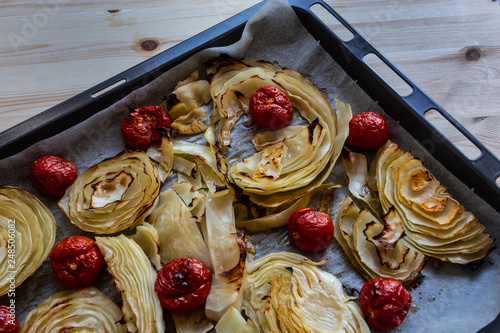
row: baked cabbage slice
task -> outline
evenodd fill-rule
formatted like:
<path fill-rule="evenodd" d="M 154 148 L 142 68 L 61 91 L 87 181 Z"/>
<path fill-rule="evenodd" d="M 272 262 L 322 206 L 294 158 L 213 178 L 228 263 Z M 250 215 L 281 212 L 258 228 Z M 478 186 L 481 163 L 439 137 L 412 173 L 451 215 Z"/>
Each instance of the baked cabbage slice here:
<path fill-rule="evenodd" d="M 20 333 L 61 332 L 91 332 L 114 333 L 123 333 L 127 332 L 126 328 L 122 323 L 123 315 L 119 307 L 104 294 L 94 287 L 87 287 L 80 290 L 66 290 L 53 295 L 35 308 L 28 315 L 21 323 L 20 328 Z"/>
<path fill-rule="evenodd" d="M 167 189 L 160 194 L 158 204 L 149 217 L 148 221 L 159 232 L 160 252 L 161 262 L 163 265 L 175 259 L 188 257 L 198 259 L 208 268 L 212 268 L 212 263 L 209 252 L 197 223 L 186 205 L 176 193 L 173 189 Z"/>
<path fill-rule="evenodd" d="M 257 152 L 246 156 L 243 160 L 233 163 L 229 170 L 232 181 L 250 196 L 251 201 L 263 207 L 277 207 L 297 198 L 302 193 L 306 193 L 322 184 L 330 173 L 339 155 L 348 132 L 348 124 L 351 117 L 350 105 L 335 99 L 336 109 L 333 108 L 323 94 L 309 81 L 297 72 L 268 62 L 247 59 L 241 60 L 219 58 L 209 59 L 206 63 L 211 95 L 214 102 L 214 113 L 219 119 L 218 123 L 217 142 L 222 150 L 229 149 L 231 145 L 230 133 L 235 123 L 243 114 L 248 113 L 248 103 L 253 93 L 262 86 L 274 86 L 284 92 L 289 98 L 293 106 L 301 115 L 306 125 L 295 125 L 290 128 L 277 131 L 265 131 L 250 138 L 256 144 Z"/>
<path fill-rule="evenodd" d="M 6 186 L 0 186 L 0 296 L 7 294 L 10 289 L 11 281 L 14 277 L 16 288 L 20 285 L 39 268 L 46 259 L 54 243 L 56 234 L 56 223 L 54 217 L 48 208 L 41 201 L 28 191 L 16 187 Z"/>
<path fill-rule="evenodd" d="M 248 286 L 245 292 L 243 307 L 246 314 L 259 328 L 260 332 L 330 332 L 370 332 L 360 309 L 352 297 L 346 294 L 340 281 L 332 275 L 318 268 L 321 263 L 316 263 L 298 254 L 286 252 L 277 252 L 268 255 L 248 264 Z"/>
<path fill-rule="evenodd" d="M 123 302 L 122 311 L 127 331 L 131 332 L 148 333 L 163 333 L 165 330 L 165 324 L 163 318 L 163 310 L 159 300 L 158 296 L 154 290 L 154 286 L 156 279 L 156 271 L 152 266 L 148 258 L 139 245 L 133 240 L 123 235 L 112 237 L 96 237 L 96 242 L 107 264 L 109 273 L 113 275 L 117 289 L 120 291 Z"/>
<path fill-rule="evenodd" d="M 142 249 L 156 269 L 159 270 L 162 268 L 160 252 L 160 248 L 159 231 L 149 223 L 144 222 L 144 224 L 137 227 L 134 235 L 130 236 Z"/>
<path fill-rule="evenodd" d="M 381 276 L 394 278 L 406 284 L 411 283 L 421 276 L 421 272 L 426 262 L 426 258 L 424 254 L 414 249 L 406 243 L 403 225 L 393 209 L 380 220 L 366 209 L 361 209 L 357 207 L 350 197 L 345 197 L 338 207 L 334 219 L 334 236 L 358 271 L 368 280 Z"/>
<path fill-rule="evenodd" d="M 372 162 L 370 174 L 377 179 L 371 184 L 376 184 L 379 198 L 384 212 L 388 212 L 392 206 L 403 224 L 406 235 L 405 240 L 410 246 L 427 255 L 441 260 L 455 263 L 464 264 L 480 260 L 491 252 L 493 240 L 488 234 L 484 233 L 484 227 L 472 213 L 468 211 L 448 193 L 446 188 L 438 181 L 419 159 L 415 158 L 410 152 L 405 152 L 394 143 L 389 141 L 385 146 L 381 148 Z"/>
<path fill-rule="evenodd" d="M 80 174 L 73 184 L 66 192 L 59 202 L 59 205 L 71 222 L 83 230 L 100 234 L 109 234 L 119 232 L 143 223 L 146 217 L 154 206 L 161 187 L 161 180 L 158 172 L 147 154 L 141 151 L 125 151 L 114 157 L 101 161 Z"/>
<path fill-rule="evenodd" d="M 237 232 L 235 225 L 235 220 L 233 203 L 234 199 L 233 195 L 229 194 L 222 196 L 213 196 L 209 193 L 207 197 L 206 208 L 205 235 L 205 239 L 210 255 L 213 267 L 212 286 L 206 302 L 205 310 L 207 318 L 218 322 L 227 310 L 233 307 L 241 312 L 242 294 L 247 275 L 246 262 L 246 245 L 243 239 L 244 234 Z"/>

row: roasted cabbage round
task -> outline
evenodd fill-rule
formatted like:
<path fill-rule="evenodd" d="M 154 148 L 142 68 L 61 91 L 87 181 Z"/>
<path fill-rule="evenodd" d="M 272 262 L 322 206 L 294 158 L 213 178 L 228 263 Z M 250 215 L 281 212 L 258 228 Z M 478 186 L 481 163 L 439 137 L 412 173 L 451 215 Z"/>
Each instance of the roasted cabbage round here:
<path fill-rule="evenodd" d="M 468 211 L 454 199 L 423 164 L 409 152 L 405 152 L 394 143 L 390 142 L 380 149 L 372 162 L 369 174 L 371 178 L 369 183 L 376 184 L 376 188 L 384 213 L 394 207 L 396 213 L 403 224 L 406 236 L 405 240 L 410 246 L 427 255 L 441 260 L 455 263 L 464 264 L 480 260 L 492 251 L 493 239 L 487 234 L 483 232 L 485 228 L 472 213 Z"/>
<path fill-rule="evenodd" d="M 126 333 L 126 328 L 122 323 L 123 315 L 119 307 L 105 295 L 97 289 L 93 287 L 89 287 L 79 290 L 68 290 L 57 293 L 46 300 L 31 311 L 21 324 L 20 329 L 20 333 L 32 333 L 49 332 L 53 333 L 62 332 L 90 332 L 113 333 Z"/>
<path fill-rule="evenodd" d="M 405 241 L 404 227 L 393 209 L 380 220 L 365 208 L 359 209 L 350 198 L 346 197 L 339 205 L 335 214 L 334 223 L 334 234 L 336 239 L 342 247 L 353 264 L 367 280 L 381 276 L 394 278 L 406 284 L 411 283 L 421 276 L 421 272 L 426 262 L 425 255 L 409 246 Z"/>
<path fill-rule="evenodd" d="M 273 86 L 285 93 L 306 124 L 299 124 L 284 127 L 278 130 L 257 132 L 251 139 L 255 146 L 256 152 L 240 161 L 232 164 L 230 174 L 233 182 L 243 190 L 245 194 L 249 194 L 252 201 L 260 206 L 275 207 L 307 193 L 324 182 L 330 173 L 339 155 L 348 132 L 348 124 L 351 117 L 350 105 L 337 100 L 335 110 L 319 89 L 297 72 L 268 62 L 249 60 L 238 60 L 223 58 L 209 59 L 206 63 L 211 85 L 210 89 L 214 105 L 214 117 L 218 117 L 218 143 L 220 148 L 224 150 L 231 147 L 230 133 L 239 118 L 244 114 L 248 114 L 250 96 L 262 86 Z"/>
<path fill-rule="evenodd" d="M 55 241 L 56 229 L 55 219 L 49 209 L 31 193 L 23 189 L 7 186 L 0 186 L 0 296 L 8 293 L 13 284 L 17 287 L 36 271 L 46 259 Z"/>
<path fill-rule="evenodd" d="M 157 170 L 147 155 L 141 151 L 126 151 L 114 157 L 105 160 L 89 168 L 78 177 L 59 202 L 59 206 L 66 214 L 71 222 L 83 230 L 100 234 L 111 234 L 130 228 L 142 223 L 154 206 L 161 187 L 161 180 Z"/>
<path fill-rule="evenodd" d="M 163 318 L 163 311 L 158 296 L 154 290 L 154 286 L 156 278 L 156 272 L 150 263 L 149 259 L 137 243 L 133 240 L 123 235 L 113 237 L 96 237 L 96 242 L 100 249 L 108 266 L 108 270 L 114 277 L 117 289 L 120 291 L 123 302 L 122 310 L 124 315 L 124 319 L 127 330 L 131 332 L 136 332 L 163 333 L 165 330 L 165 324 Z"/>
<path fill-rule="evenodd" d="M 258 325 L 261 332 L 308 332 L 312 333 L 323 332 L 370 332 L 362 314 L 361 310 L 351 297 L 346 294 L 340 281 L 332 275 L 318 268 L 321 263 L 312 262 L 307 258 L 297 254 L 285 252 L 279 252 L 268 255 L 248 264 L 248 287 L 244 292 L 245 296 L 243 308 L 250 319 Z"/>

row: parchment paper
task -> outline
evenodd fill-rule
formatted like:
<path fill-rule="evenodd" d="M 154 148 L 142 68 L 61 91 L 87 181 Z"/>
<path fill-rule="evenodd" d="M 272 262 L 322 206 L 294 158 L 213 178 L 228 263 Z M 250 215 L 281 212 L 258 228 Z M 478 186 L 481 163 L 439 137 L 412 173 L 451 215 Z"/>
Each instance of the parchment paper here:
<path fill-rule="evenodd" d="M 71 224 L 54 201 L 47 200 L 38 194 L 29 180 L 29 164 L 37 158 L 47 154 L 58 154 L 74 162 L 80 173 L 102 159 L 113 156 L 124 149 L 119 128 L 121 121 L 130 110 L 143 105 L 158 104 L 163 96 L 171 91 L 177 82 L 196 70 L 203 74 L 203 59 L 224 53 L 231 56 L 276 61 L 281 65 L 299 71 L 325 92 L 333 106 L 333 97 L 350 103 L 354 113 L 370 110 L 384 114 L 383 110 L 343 71 L 319 45 L 300 23 L 291 7 L 283 0 L 273 0 L 266 4 L 249 22 L 240 41 L 230 46 L 202 51 L 142 88 L 138 89 L 115 104 L 82 123 L 56 136 L 37 143 L 15 156 L 0 161 L 0 184 L 17 186 L 32 191 L 51 209 L 57 221 L 58 229 L 56 242 L 69 235 L 85 234 Z M 433 267 L 433 260 L 429 261 L 424 271 L 425 277 L 421 285 L 411 291 L 413 302 L 412 310 L 398 330 L 405 332 L 475 332 L 493 320 L 500 311 L 500 283 L 499 254 L 497 249 L 485 259 L 483 264 L 475 268 L 445 263 L 438 269 Z M 476 215 L 495 239 L 500 238 L 500 215 L 456 178 L 448 172 L 401 127 L 387 116 L 391 132 L 391 139 L 420 159 L 462 204 Z M 48 259 L 37 272 L 16 290 L 16 310 L 21 321 L 34 307 L 53 294 L 64 289 L 52 276 Z M 335 239 L 328 250 L 308 257 L 314 260 L 329 259 L 322 268 L 338 277 L 346 287 L 359 290 L 365 281 L 348 260 Z M 257 257 L 276 251 L 297 251 L 290 243 L 285 227 L 252 236 L 257 250 Z M 335 192 L 334 207 L 348 194 L 345 172 L 339 160 L 328 181 L 345 186 Z M 105 273 L 98 282 L 97 287 L 120 305 L 120 299 L 110 275 Z M 245 145 L 248 138 L 242 127 L 237 125 L 233 137 L 234 147 Z M 173 325 L 167 314 L 167 332 L 174 332 Z M 9 299 L 5 296 L 0 299 L 0 304 L 8 304 Z"/>

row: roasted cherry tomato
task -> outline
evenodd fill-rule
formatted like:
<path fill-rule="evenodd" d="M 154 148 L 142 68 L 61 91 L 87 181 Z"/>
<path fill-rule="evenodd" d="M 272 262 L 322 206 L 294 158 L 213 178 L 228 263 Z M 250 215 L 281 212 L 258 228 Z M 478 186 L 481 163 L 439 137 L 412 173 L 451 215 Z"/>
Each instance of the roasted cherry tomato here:
<path fill-rule="evenodd" d="M 146 149 L 150 147 L 153 142 L 161 142 L 161 136 L 160 131 L 165 130 L 171 126 L 171 122 L 167 113 L 160 106 L 144 106 L 136 109 L 125 117 L 121 125 L 121 132 L 125 142 L 130 146 L 134 148 Z"/>
<path fill-rule="evenodd" d="M 317 252 L 326 249 L 331 242 L 334 236 L 334 228 L 333 223 L 329 215 L 310 207 L 306 207 L 297 210 L 291 215 L 288 221 L 288 227 L 290 236 L 296 247 L 305 252 Z"/>
<path fill-rule="evenodd" d="M 104 258 L 95 241 L 89 238 L 82 236 L 70 236 L 63 239 L 58 243 L 54 247 L 50 253 L 49 257 L 51 261 L 52 270 L 55 277 L 60 283 L 69 288 L 76 289 L 81 289 L 95 283 L 103 271 L 104 263 Z"/>
<path fill-rule="evenodd" d="M 209 294 L 211 287 L 212 276 L 209 270 L 201 261 L 191 258 L 180 258 L 167 263 L 164 267 L 159 270 L 155 284 L 155 289 L 163 307 L 172 312 L 181 314 L 184 313 L 189 313 L 200 307 L 205 301 Z"/>
<path fill-rule="evenodd" d="M 251 97 L 249 103 L 249 112 L 254 122 L 259 126 L 266 129 L 275 130 L 283 127 L 289 124 L 293 117 L 293 108 L 289 99 L 282 91 L 275 87 L 271 86 L 263 86 L 256 91 Z"/>
<path fill-rule="evenodd" d="M 5 333 L 15 333 L 19 332 L 20 324 L 17 318 L 13 312 L 6 306 L 2 305 L 0 305 L 0 332 Z"/>
<path fill-rule="evenodd" d="M 388 127 L 384 117 L 377 113 L 370 111 L 358 113 L 353 116 L 349 123 L 349 134 L 345 142 L 345 143 L 349 148 L 362 150 L 373 151 L 377 150 L 383 146 L 389 139 L 390 135 Z"/>
<path fill-rule="evenodd" d="M 379 330 L 387 330 L 392 329 L 400 325 L 404 320 L 410 308 L 412 299 L 411 295 L 398 280 L 386 277 L 378 277 L 366 282 L 363 286 L 359 294 L 359 300 L 362 311 L 368 324 L 372 327 Z"/>
<path fill-rule="evenodd" d="M 40 158 L 33 162 L 30 167 L 30 177 L 34 185 L 39 192 L 46 197 L 55 200 L 60 199 L 64 194 L 67 188 L 71 186 L 79 174 L 75 165 L 62 157 L 52 155 L 48 155 Z"/>

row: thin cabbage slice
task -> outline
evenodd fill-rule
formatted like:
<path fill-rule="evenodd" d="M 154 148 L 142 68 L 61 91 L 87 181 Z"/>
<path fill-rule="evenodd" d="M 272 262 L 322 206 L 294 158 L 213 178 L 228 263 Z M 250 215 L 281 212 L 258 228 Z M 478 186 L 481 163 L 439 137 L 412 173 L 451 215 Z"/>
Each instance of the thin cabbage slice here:
<path fill-rule="evenodd" d="M 369 185 L 367 163 L 365 155 L 345 150 L 343 152 L 343 165 L 349 180 L 348 186 L 349 190 L 353 196 L 367 203 L 374 212 L 380 215 L 382 214 L 382 209 L 377 195 L 371 189 Z"/>
<path fill-rule="evenodd" d="M 291 130 L 281 129 L 274 133 L 268 132 L 255 135 L 252 139 L 256 145 L 258 152 L 231 166 L 230 174 L 235 184 L 242 188 L 245 194 L 249 194 L 251 201 L 263 207 L 276 207 L 297 199 L 297 197 L 322 184 L 333 168 L 347 134 L 351 112 L 348 104 L 335 99 L 337 110 L 332 107 L 328 101 L 314 85 L 296 72 L 265 61 L 222 59 L 210 59 L 206 63 L 211 85 L 211 94 L 214 101 L 214 113 L 220 115 L 218 143 L 222 149 L 230 146 L 229 134 L 236 118 L 248 111 L 248 102 L 253 93 L 259 88 L 266 85 L 277 87 L 289 97 L 293 105 L 308 124 L 299 131 L 299 127 L 291 126 Z"/>
<path fill-rule="evenodd" d="M 59 205 L 71 222 L 83 230 L 100 234 L 109 234 L 121 231 L 143 223 L 146 217 L 154 207 L 161 185 L 160 175 L 147 154 L 141 151 L 126 151 L 118 155 L 98 163 L 80 174 L 73 184 L 66 192 L 59 202 Z"/>
<path fill-rule="evenodd" d="M 328 191 L 336 187 L 338 187 L 331 184 L 323 184 L 300 197 L 290 205 L 271 214 L 267 214 L 263 217 L 247 220 L 237 221 L 235 225 L 239 228 L 244 228 L 249 233 L 255 233 L 287 225 L 289 217 L 291 216 L 293 212 L 300 208 L 306 207 L 309 203 L 314 195 L 320 191 Z"/>
<path fill-rule="evenodd" d="M 136 227 L 136 233 L 130 237 L 142 248 L 144 252 L 149 258 L 156 269 L 158 270 L 162 268 L 160 253 L 160 247 L 159 234 L 158 230 L 148 223 L 146 221 L 144 224 Z"/>
<path fill-rule="evenodd" d="M 159 231 L 160 250 L 161 262 L 165 264 L 175 259 L 188 257 L 200 260 L 208 268 L 212 268 L 212 263 L 207 246 L 199 229 L 188 208 L 177 194 L 171 189 L 167 189 L 160 194 L 159 201 L 157 206 L 148 219 L 149 223 Z"/>
<path fill-rule="evenodd" d="M 201 106 L 208 103 L 211 99 L 210 92 L 210 86 L 208 82 L 204 80 L 200 80 L 192 81 L 188 78 L 189 82 L 179 83 L 175 90 L 165 98 L 164 105 L 168 113 L 172 120 L 172 128 L 181 134 L 196 134 L 204 132 L 209 127 L 205 123 L 207 113 Z"/>
<path fill-rule="evenodd" d="M 0 186 L 0 296 L 6 294 L 11 288 L 12 275 L 15 275 L 15 287 L 19 286 L 41 266 L 47 257 L 55 241 L 56 231 L 56 224 L 55 219 L 51 212 L 41 201 L 28 191 L 16 187 Z M 12 260 L 12 254 L 8 252 L 14 239 L 15 241 L 15 260 Z"/>
<path fill-rule="evenodd" d="M 214 327 L 211 321 L 206 318 L 205 313 L 203 308 L 200 308 L 188 314 L 180 314 L 172 313 L 172 317 L 175 325 L 176 333 L 205 333 L 211 331 Z"/>
<path fill-rule="evenodd" d="M 491 252 L 493 240 L 488 234 L 484 233 L 484 226 L 479 223 L 477 219 L 454 199 L 424 165 L 410 153 L 405 152 L 394 143 L 390 142 L 380 149 L 372 163 L 370 173 L 376 176 L 379 197 L 385 213 L 393 206 L 404 227 L 406 235 L 405 240 L 409 245 L 427 255 L 445 261 L 464 264 L 480 260 Z"/>
<path fill-rule="evenodd" d="M 406 284 L 411 283 L 421 276 L 421 272 L 426 262 L 426 258 L 424 254 L 415 250 L 405 241 L 403 225 L 393 210 L 381 221 L 365 209 L 358 209 L 350 197 L 345 197 L 338 207 L 334 219 L 334 235 L 355 267 L 368 280 L 379 276 L 392 277 Z"/>
<path fill-rule="evenodd" d="M 22 322 L 20 328 L 20 333 L 59 332 L 96 332 L 123 333 L 127 332 L 125 325 L 122 324 L 123 315 L 119 307 L 104 294 L 94 287 L 89 287 L 79 290 L 66 290 L 53 295 L 35 308 L 28 315 Z"/>
<path fill-rule="evenodd" d="M 249 319 L 245 320 L 243 316 L 235 308 L 231 307 L 230 309 L 226 311 L 215 327 L 216 333 L 260 333 L 255 323 Z"/>
<path fill-rule="evenodd" d="M 229 308 L 233 307 L 240 311 L 241 307 L 243 286 L 246 280 L 246 245 L 243 239 L 244 235 L 237 233 L 235 225 L 234 209 L 233 205 L 234 197 L 230 194 L 215 197 L 208 193 L 206 205 L 206 218 L 205 222 L 206 240 L 213 266 L 213 271 L 212 286 L 208 297 L 206 303 L 205 311 L 208 318 L 216 321 L 220 319 Z"/>
<path fill-rule="evenodd" d="M 156 273 L 145 253 L 135 241 L 123 235 L 113 237 L 96 237 L 96 242 L 103 255 L 108 267 L 108 271 L 113 275 L 117 289 L 121 292 L 123 303 L 122 309 L 126 325 L 127 331 L 134 332 L 163 333 L 165 330 L 165 324 L 163 318 L 163 310 L 159 300 L 158 296 L 154 290 L 154 286 L 156 279 Z"/>
<path fill-rule="evenodd" d="M 258 325 L 261 332 L 349 332 L 371 332 L 364 320 L 361 310 L 351 297 L 346 294 L 340 281 L 332 275 L 318 268 L 321 263 L 316 263 L 298 254 L 285 252 L 279 252 L 268 255 L 248 264 L 248 289 L 244 292 L 250 296 L 245 299 L 243 307 L 247 316 Z"/>

